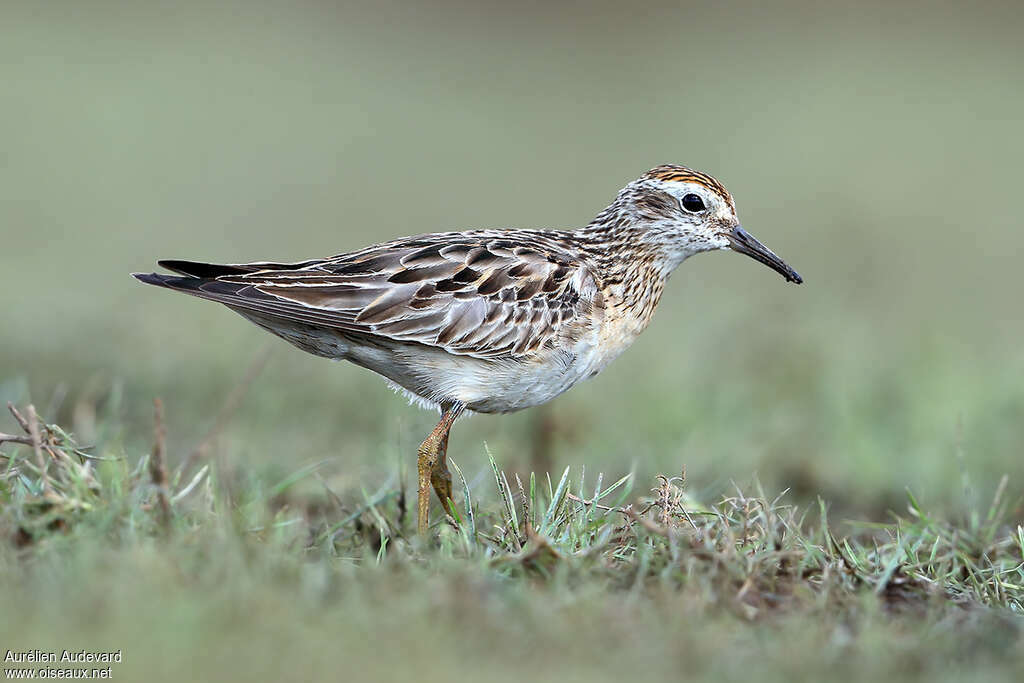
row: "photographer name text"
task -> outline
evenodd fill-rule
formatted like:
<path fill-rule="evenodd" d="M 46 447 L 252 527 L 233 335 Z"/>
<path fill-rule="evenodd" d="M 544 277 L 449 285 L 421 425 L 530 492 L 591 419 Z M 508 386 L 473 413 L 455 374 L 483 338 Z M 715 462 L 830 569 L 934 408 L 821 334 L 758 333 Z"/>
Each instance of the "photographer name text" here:
<path fill-rule="evenodd" d="M 32 650 L 18 651 L 8 649 L 5 654 L 3 662 L 8 663 L 122 663 L 122 650 L 113 651 L 62 650 L 59 654 L 55 651 Z"/>

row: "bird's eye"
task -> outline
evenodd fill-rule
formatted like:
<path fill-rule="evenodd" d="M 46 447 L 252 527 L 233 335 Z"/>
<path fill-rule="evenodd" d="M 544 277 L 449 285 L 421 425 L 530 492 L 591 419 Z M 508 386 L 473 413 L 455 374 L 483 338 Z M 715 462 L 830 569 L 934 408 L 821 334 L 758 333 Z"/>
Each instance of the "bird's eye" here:
<path fill-rule="evenodd" d="M 705 209 L 705 205 L 700 196 L 690 193 L 683 196 L 681 203 L 685 210 L 696 213 Z"/>

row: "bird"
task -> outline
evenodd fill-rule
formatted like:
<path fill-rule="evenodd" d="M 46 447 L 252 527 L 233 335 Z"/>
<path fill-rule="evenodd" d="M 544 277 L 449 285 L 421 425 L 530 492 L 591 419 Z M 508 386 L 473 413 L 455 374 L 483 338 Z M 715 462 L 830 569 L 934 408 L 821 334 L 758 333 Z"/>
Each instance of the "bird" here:
<path fill-rule="evenodd" d="M 416 404 L 440 410 L 440 420 L 417 449 L 417 531 L 428 535 L 431 487 L 447 513 L 455 511 L 446 448 L 455 419 L 470 413 L 503 414 L 540 405 L 601 372 L 637 338 L 649 324 L 672 272 L 691 255 L 714 250 L 734 250 L 778 271 L 788 283 L 803 283 L 800 274 L 740 226 L 733 197 L 715 177 L 680 165 L 668 164 L 653 168 L 623 187 L 612 202 L 584 227 L 568 229 L 479 229 L 419 234 L 328 257 L 291 263 L 267 262 L 227 264 L 161 259 L 158 265 L 177 274 L 131 273 L 139 281 L 220 303 L 305 352 L 332 359 L 342 359 L 376 372 Z"/>

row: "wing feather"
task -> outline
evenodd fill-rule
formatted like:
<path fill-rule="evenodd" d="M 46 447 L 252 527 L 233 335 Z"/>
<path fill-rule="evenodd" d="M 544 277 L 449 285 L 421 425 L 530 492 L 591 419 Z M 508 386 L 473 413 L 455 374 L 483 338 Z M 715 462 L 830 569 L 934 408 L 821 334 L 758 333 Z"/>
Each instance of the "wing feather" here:
<path fill-rule="evenodd" d="M 220 302 L 234 309 L 259 313 L 286 325 L 291 322 L 337 329 L 350 333 L 385 337 L 440 347 L 451 353 L 491 358 L 525 356 L 586 324 L 585 318 L 599 302 L 595 281 L 586 263 L 573 253 L 571 232 L 525 231 L 474 231 L 407 238 L 322 260 L 290 264 L 259 264 L 221 265 L 174 262 L 172 267 L 190 277 L 146 276 L 145 280 Z"/>

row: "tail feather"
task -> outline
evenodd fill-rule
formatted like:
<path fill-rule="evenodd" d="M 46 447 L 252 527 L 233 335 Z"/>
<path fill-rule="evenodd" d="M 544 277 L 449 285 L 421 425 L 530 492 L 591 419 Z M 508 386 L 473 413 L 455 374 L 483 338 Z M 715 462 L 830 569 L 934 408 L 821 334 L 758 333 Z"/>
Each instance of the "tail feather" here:
<path fill-rule="evenodd" d="M 206 278 L 168 275 L 156 273 L 132 273 L 133 277 L 144 283 L 158 286 L 229 305 L 242 303 L 248 304 L 252 301 L 258 301 L 273 298 L 247 285 L 222 281 L 214 278 Z"/>
<path fill-rule="evenodd" d="M 269 270 L 295 270 L 305 268 L 317 263 L 316 260 L 294 263 L 257 262 L 245 264 L 219 264 L 181 260 L 161 260 L 157 263 L 162 267 L 187 276 L 203 278 L 214 278 L 232 275 L 240 275 Z"/>
<path fill-rule="evenodd" d="M 133 277 L 144 283 L 159 286 L 222 304 L 251 319 L 251 315 L 260 314 L 264 317 L 325 327 L 341 328 L 351 326 L 351 320 L 334 312 L 305 306 L 300 303 L 273 296 L 247 283 L 232 282 L 214 278 L 204 278 L 148 273 L 132 273 Z"/>
<path fill-rule="evenodd" d="M 186 277 L 153 273 L 131 273 L 132 276 L 144 283 L 179 290 L 196 290 L 203 280 L 197 277 Z"/>
<path fill-rule="evenodd" d="M 169 270 L 188 276 L 204 278 L 212 278 L 227 275 L 237 275 L 252 272 L 259 269 L 238 265 L 225 265 L 202 262 L 197 262 L 182 260 L 159 260 L 158 265 Z"/>

